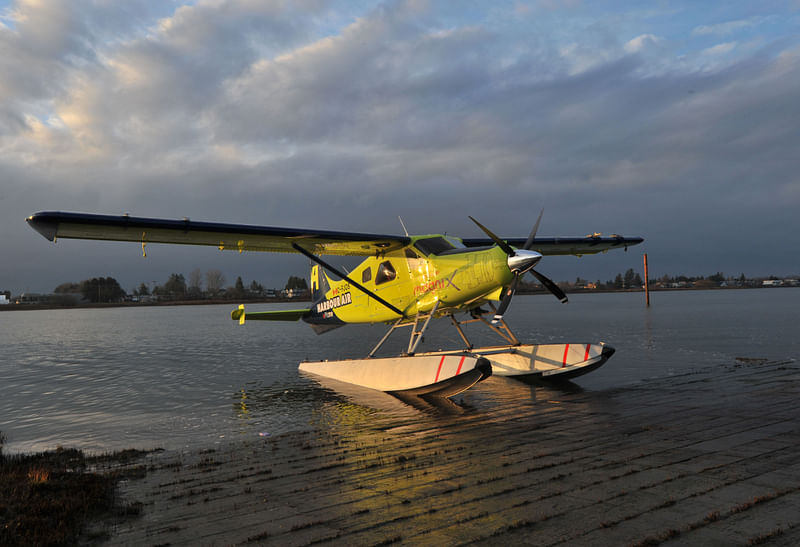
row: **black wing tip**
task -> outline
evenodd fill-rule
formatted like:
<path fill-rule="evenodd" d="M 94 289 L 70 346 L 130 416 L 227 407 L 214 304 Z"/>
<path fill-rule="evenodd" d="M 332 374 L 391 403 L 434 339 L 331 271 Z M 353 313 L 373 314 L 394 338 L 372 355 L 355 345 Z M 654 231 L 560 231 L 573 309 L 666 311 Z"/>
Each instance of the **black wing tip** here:
<path fill-rule="evenodd" d="M 54 241 L 57 233 L 58 226 L 58 222 L 50 218 L 49 213 L 39 212 L 41 213 L 36 213 L 26 218 L 26 221 L 30 226 L 44 237 L 50 241 Z"/>

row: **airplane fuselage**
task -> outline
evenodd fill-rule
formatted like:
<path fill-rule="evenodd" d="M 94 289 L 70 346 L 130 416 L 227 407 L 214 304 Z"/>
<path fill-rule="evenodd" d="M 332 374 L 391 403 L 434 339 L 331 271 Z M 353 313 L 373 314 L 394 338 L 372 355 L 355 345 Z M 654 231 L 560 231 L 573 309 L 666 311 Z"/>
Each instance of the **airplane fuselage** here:
<path fill-rule="evenodd" d="M 506 254 L 496 246 L 480 249 L 460 248 L 460 240 L 439 236 L 422 236 L 414 238 L 409 247 L 380 256 L 369 257 L 350 272 L 348 277 L 403 312 L 404 317 L 410 319 L 419 314 L 427 314 L 436 307 L 436 315 L 444 315 L 459 310 L 474 307 L 487 300 L 499 300 L 502 289 L 511 282 L 513 276 L 508 266 Z M 326 322 L 337 319 L 345 323 L 374 323 L 398 320 L 400 315 L 346 280 L 333 281 L 316 266 L 311 275 L 312 292 L 319 294 L 320 287 L 329 287 L 322 300 L 315 299 L 309 323 L 316 319 Z"/>

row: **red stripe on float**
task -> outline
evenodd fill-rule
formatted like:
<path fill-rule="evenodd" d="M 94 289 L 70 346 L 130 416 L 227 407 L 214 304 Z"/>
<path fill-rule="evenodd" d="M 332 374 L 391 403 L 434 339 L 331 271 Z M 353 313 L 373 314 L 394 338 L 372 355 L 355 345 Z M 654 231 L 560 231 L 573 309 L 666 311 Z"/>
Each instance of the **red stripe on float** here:
<path fill-rule="evenodd" d="M 569 348 L 570 344 L 566 344 L 565 346 L 565 350 L 562 363 L 562 368 L 566 367 L 567 365 L 567 361 Z"/>
<path fill-rule="evenodd" d="M 462 356 L 457 369 L 456 374 L 457 376 L 460 372 L 465 359 L 465 356 Z"/>
<path fill-rule="evenodd" d="M 436 375 L 435 382 L 438 382 L 441 370 L 446 356 L 443 355 L 440 361 Z"/>
<path fill-rule="evenodd" d="M 590 352 L 591 344 L 587 344 L 586 347 L 586 351 L 584 357 L 584 361 L 588 361 Z"/>

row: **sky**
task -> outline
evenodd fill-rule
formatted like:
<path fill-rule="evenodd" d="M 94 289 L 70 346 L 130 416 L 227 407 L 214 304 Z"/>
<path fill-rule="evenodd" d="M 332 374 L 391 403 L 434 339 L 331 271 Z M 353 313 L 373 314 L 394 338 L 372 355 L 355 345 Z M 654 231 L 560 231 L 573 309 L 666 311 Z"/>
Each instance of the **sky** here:
<path fill-rule="evenodd" d="M 643 252 L 648 254 L 651 275 L 800 276 L 800 0 L 750 2 L 532 0 L 475 2 L 285 0 L 271 1 L 0 0 L 0 291 L 49 292 L 64 282 L 111 275 L 127 289 L 166 281 L 170 274 L 220 268 L 231 285 L 236 278 L 281 288 L 289 275 L 307 275 L 305 257 L 150 245 L 145 259 L 136 244 L 64 240 L 51 244 L 23 222 L 34 211 L 57 210 L 395 234 L 403 234 L 400 218 L 411 233 L 445 233 L 465 237 L 483 236 L 467 215 L 474 216 L 502 237 L 525 237 L 543 208 L 540 236 L 581 236 L 595 232 L 645 237 L 645 244 L 599 256 L 545 258 L 536 269 L 557 280 L 609 279 L 631 267 L 641 272 Z"/>

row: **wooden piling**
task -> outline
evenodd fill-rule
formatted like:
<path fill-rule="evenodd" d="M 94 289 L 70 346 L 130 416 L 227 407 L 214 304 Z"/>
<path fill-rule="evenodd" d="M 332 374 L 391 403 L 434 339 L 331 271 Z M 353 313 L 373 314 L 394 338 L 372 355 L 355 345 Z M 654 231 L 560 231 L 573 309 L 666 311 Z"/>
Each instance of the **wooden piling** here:
<path fill-rule="evenodd" d="M 646 298 L 646 306 L 649 307 L 650 305 L 649 287 L 648 264 L 648 260 L 646 252 L 643 257 L 644 265 L 644 286 Z"/>

